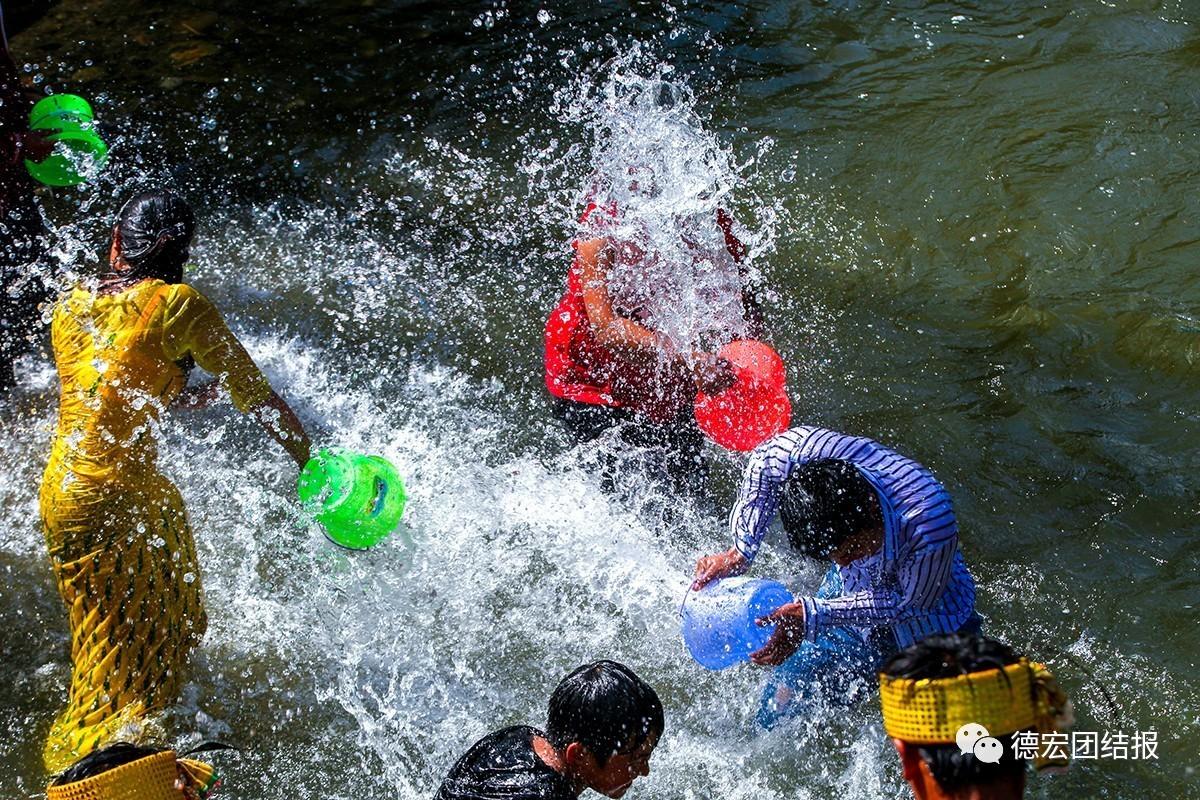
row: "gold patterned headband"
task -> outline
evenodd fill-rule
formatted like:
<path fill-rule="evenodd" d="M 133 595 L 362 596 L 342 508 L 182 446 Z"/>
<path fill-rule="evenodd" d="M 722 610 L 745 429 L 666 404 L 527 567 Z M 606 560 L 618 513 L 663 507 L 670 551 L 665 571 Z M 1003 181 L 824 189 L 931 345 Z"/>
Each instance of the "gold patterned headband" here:
<path fill-rule="evenodd" d="M 209 764 L 189 759 L 180 759 L 174 751 L 166 750 L 125 764 L 86 779 L 47 788 L 47 800 L 203 800 L 218 781 L 213 769 Z"/>
<path fill-rule="evenodd" d="M 1018 731 L 1033 730 L 1040 734 L 1055 732 L 1069 726 L 1069 702 L 1051 672 L 1044 665 L 1024 659 L 1004 667 L 944 678 L 930 679 L 900 678 L 879 674 L 884 727 L 890 737 L 916 744 L 954 744 L 960 727 L 969 724 L 983 725 L 992 737 L 1001 737 Z"/>

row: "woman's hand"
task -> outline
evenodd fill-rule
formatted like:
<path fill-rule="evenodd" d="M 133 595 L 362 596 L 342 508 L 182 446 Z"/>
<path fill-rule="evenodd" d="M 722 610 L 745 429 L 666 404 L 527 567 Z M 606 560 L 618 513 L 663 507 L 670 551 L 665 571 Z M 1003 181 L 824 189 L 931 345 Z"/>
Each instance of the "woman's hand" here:
<path fill-rule="evenodd" d="M 775 629 L 764 646 L 750 655 L 751 663 L 763 666 L 778 666 L 788 659 L 799 647 L 804 639 L 805 627 L 805 617 L 804 604 L 800 602 L 793 602 L 780 607 L 770 614 L 760 618 L 756 621 L 759 626 L 776 625 Z"/>
<path fill-rule="evenodd" d="M 697 590 L 714 581 L 727 577 L 744 574 L 748 569 L 751 562 L 735 548 L 725 552 L 703 557 L 697 562 L 692 589 Z"/>
<path fill-rule="evenodd" d="M 732 386 L 736 382 L 737 377 L 730 362 L 712 353 L 692 353 L 692 373 L 698 389 L 710 395 L 715 395 Z"/>

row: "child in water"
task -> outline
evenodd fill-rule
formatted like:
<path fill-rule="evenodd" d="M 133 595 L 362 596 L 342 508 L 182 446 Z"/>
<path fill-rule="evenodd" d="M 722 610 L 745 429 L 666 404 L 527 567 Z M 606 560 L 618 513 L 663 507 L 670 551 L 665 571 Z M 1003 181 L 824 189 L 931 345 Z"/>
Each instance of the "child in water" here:
<path fill-rule="evenodd" d="M 664 729 L 663 707 L 655 691 L 627 667 L 614 661 L 603 660 L 578 667 L 561 681 L 550 697 L 545 732 L 523 725 L 498 730 L 477 742 L 453 766 L 436 795 L 436 800 L 574 800 L 587 788 L 611 798 L 621 798 L 637 778 L 649 775 L 649 760 Z"/>

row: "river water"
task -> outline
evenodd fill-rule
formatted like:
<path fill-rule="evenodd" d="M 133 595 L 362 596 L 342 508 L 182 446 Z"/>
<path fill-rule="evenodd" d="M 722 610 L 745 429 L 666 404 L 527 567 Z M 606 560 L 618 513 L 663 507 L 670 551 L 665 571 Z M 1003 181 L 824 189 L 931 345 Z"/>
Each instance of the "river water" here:
<path fill-rule="evenodd" d="M 609 496 L 552 420 L 541 374 L 541 325 L 561 291 L 607 86 L 625 75 L 668 83 L 684 97 L 695 139 L 710 147 L 768 294 L 770 337 L 787 362 L 796 420 L 876 437 L 930 466 L 952 491 L 988 631 L 1052 665 L 1073 697 L 1081 730 L 1159 733 L 1158 759 L 1078 761 L 1067 775 L 1032 780 L 1031 797 L 1193 798 L 1200 717 L 1197 538 L 1200 291 L 1195 280 L 1200 203 L 1200 10 L 1192 3 L 430 3 L 368 2 L 178 4 L 163 12 L 126 0 L 64 0 L 11 41 L 38 86 L 93 97 L 114 157 L 97 185 L 44 197 L 62 267 L 86 275 L 121 198 L 145 183 L 174 185 L 196 204 L 201 221 L 190 280 L 210 295 L 318 439 L 389 456 L 406 476 L 411 497 L 406 530 L 369 553 L 340 552 L 298 518 L 287 459 L 228 406 L 174 415 L 164 427 L 163 468 L 181 487 L 197 535 L 211 624 L 175 720 L 180 730 L 237 743 L 241 753 L 216 755 L 233 797 L 429 797 L 456 756 L 491 728 L 541 720 L 556 679 L 581 661 L 609 656 L 630 664 L 660 690 L 668 729 L 637 798 L 896 798 L 908 796 L 873 702 L 756 735 L 752 719 L 763 674 L 749 667 L 707 674 L 690 662 L 678 635 L 678 607 L 695 557 L 727 545 L 722 518 L 741 462 L 714 450 L 713 504 L 680 502 L 634 476 L 625 495 Z M 22 385 L 0 404 L 0 439 L 8 468 L 0 483 L 0 753 L 0 797 L 36 797 L 42 786 L 40 747 L 69 680 L 66 623 L 37 528 L 36 490 L 54 422 L 56 379 L 44 353 L 26 359 Z M 777 540 L 755 568 L 804 589 L 820 577 Z"/>

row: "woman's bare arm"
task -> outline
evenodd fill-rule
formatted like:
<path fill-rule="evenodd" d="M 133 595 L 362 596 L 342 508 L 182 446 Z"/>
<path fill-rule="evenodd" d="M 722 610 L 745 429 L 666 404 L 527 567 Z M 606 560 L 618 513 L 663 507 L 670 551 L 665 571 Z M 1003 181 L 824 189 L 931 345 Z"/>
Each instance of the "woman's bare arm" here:
<path fill-rule="evenodd" d="M 582 289 L 586 314 L 596 334 L 597 341 L 604 346 L 614 348 L 627 348 L 651 351 L 663 350 L 666 344 L 665 338 L 632 320 L 617 314 L 613 309 L 607 286 L 607 276 L 611 267 L 612 251 L 607 239 L 594 239 L 579 243 L 578 254 L 580 261 Z"/>
<path fill-rule="evenodd" d="M 249 412 L 253 417 L 293 458 L 301 469 L 311 457 L 311 441 L 298 418 L 288 404 L 273 390 L 267 400 Z"/>
<path fill-rule="evenodd" d="M 616 313 L 613 309 L 607 287 L 607 274 L 611 266 L 612 250 L 605 239 L 593 239 L 579 245 L 578 254 L 580 261 L 585 311 L 596 333 L 597 342 L 607 347 L 626 350 L 638 355 L 678 360 L 690 371 L 699 388 L 707 392 L 716 393 L 733 384 L 735 377 L 728 363 L 712 353 L 680 351 L 668 338 Z"/>

